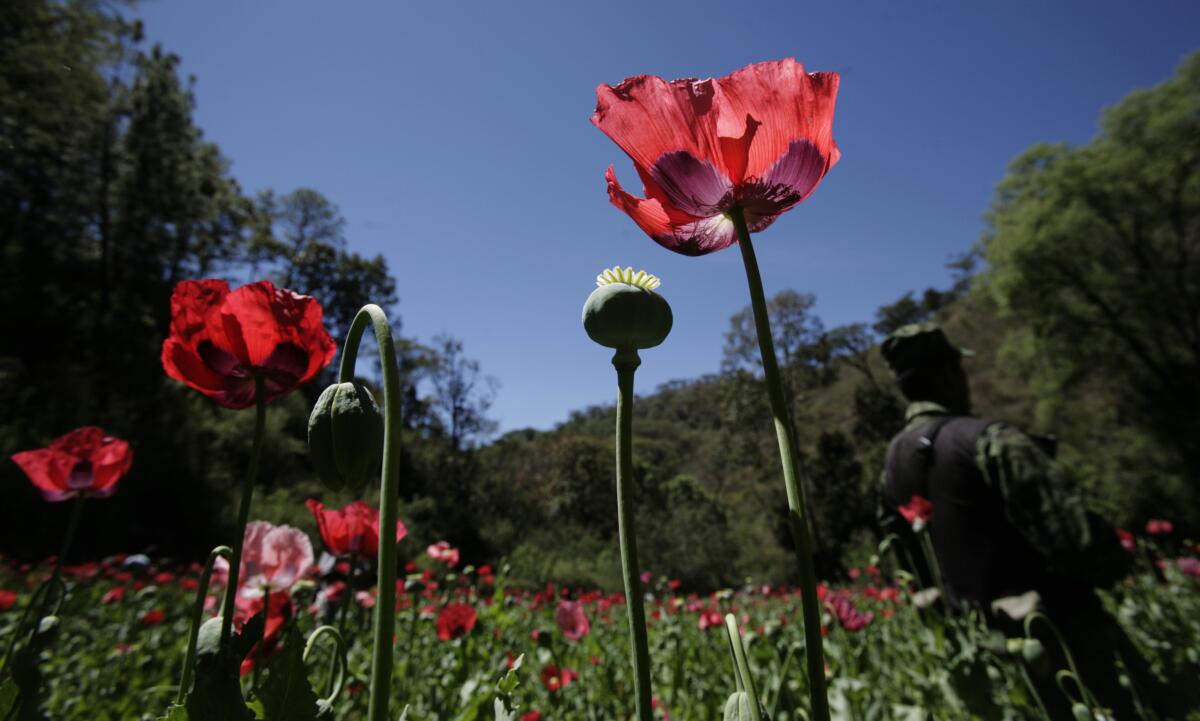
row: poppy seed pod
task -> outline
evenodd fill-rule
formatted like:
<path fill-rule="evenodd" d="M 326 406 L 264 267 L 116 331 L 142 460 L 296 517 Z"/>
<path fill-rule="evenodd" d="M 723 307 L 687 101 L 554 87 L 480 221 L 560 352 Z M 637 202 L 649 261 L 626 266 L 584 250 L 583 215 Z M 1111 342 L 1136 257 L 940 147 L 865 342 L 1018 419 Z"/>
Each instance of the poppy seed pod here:
<path fill-rule="evenodd" d="M 382 457 L 384 429 L 381 413 L 369 390 L 358 381 L 332 384 L 323 391 L 316 402 L 308 423 L 308 437 L 310 452 L 318 478 L 327 489 L 335 491 L 345 489 L 360 491 L 378 475 Z"/>
<path fill-rule="evenodd" d="M 591 339 L 604 346 L 616 349 L 631 350 L 650 348 L 661 344 L 671 330 L 673 318 L 669 303 L 653 290 L 660 284 L 657 278 L 642 271 L 635 274 L 631 268 L 622 269 L 618 267 L 604 272 L 597 279 L 598 288 L 590 294 L 584 306 L 582 316 L 585 329 Z"/>

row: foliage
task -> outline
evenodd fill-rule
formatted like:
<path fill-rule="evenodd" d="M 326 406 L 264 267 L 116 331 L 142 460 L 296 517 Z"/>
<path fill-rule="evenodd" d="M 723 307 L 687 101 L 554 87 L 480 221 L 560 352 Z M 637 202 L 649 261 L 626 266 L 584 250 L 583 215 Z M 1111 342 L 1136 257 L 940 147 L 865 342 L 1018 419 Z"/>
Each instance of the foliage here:
<path fill-rule="evenodd" d="M 400 594 L 392 707 L 412 721 L 487 719 L 499 708 L 514 719 L 531 712 L 566 721 L 628 717 L 631 685 L 628 632 L 622 595 L 555 586 L 532 591 L 512 587 L 504 574 L 491 575 L 468 567 L 456 570 L 425 557 L 421 548 L 405 540 L 401 557 L 416 564 Z M 1034 721 L 1037 710 L 1021 680 L 1018 656 L 972 619 L 916 609 L 909 591 L 887 579 L 887 568 L 871 566 L 853 584 L 823 589 L 825 599 L 837 598 L 869 619 L 861 630 L 848 630 L 831 604 L 824 615 L 832 703 L 842 719 L 947 718 Z M 181 664 L 196 569 L 160 562 L 131 566 L 114 558 L 67 568 L 69 592 L 57 634 L 45 646 L 38 662 L 44 694 L 42 711 L 57 721 L 122 721 L 158 718 L 167 712 Z M 798 721 L 807 683 L 796 655 L 802 648 L 799 595 L 784 586 L 744 586 L 703 595 L 673 590 L 667 577 L 650 581 L 647 605 L 656 715 L 687 721 L 717 721 L 734 686 L 724 623 L 705 620 L 729 612 L 737 617 L 760 699 L 774 721 Z M 308 578 L 292 590 L 295 617 L 283 632 L 283 648 L 261 668 L 242 676 L 221 674 L 222 684 L 237 682 L 257 717 L 303 719 L 318 714 L 312 689 L 325 687 L 331 667 L 327 652 L 303 662 L 303 638 L 321 623 L 337 624 L 348 644 L 346 688 L 323 719 L 363 719 L 369 666 L 370 592 L 329 594 L 343 578 L 335 574 Z M 1137 572 L 1105 597 L 1159 678 L 1184 694 L 1200 663 L 1200 583 L 1169 562 L 1161 581 L 1146 558 Z M 44 567 L 25 571 L 0 565 L 0 587 L 21 589 L 17 606 L 0 614 L 0 642 L 5 642 Z M 474 629 L 460 639 L 440 641 L 436 623 L 439 608 L 449 603 L 469 603 L 479 615 Z M 559 598 L 579 599 L 590 622 L 590 632 L 577 641 L 568 640 L 554 619 Z M 1179 551 L 1178 540 L 1158 545 L 1139 539 L 1146 552 L 1168 556 Z M 572 671 L 570 681 L 556 688 L 546 682 L 548 668 Z M 189 704 L 186 716 L 176 707 L 168 718 L 206 718 Z"/>
<path fill-rule="evenodd" d="M 1114 405 L 1102 422 L 1111 433 L 1126 434 L 1132 429 L 1156 446 L 1143 458 L 1182 477 L 1195 478 L 1200 470 L 1200 418 L 1195 411 L 1200 404 L 1200 53 L 1183 61 L 1175 77 L 1154 88 L 1136 91 L 1103 113 L 1100 133 L 1088 146 L 1038 145 L 1013 162 L 993 201 L 984 248 L 989 266 L 985 280 L 1002 311 L 1020 329 L 1007 344 L 1011 356 L 1034 378 L 1044 417 L 1057 420 L 1072 412 L 1064 407 L 1086 392 L 1100 393 Z M 1194 489 L 1177 499 L 1195 508 Z"/>

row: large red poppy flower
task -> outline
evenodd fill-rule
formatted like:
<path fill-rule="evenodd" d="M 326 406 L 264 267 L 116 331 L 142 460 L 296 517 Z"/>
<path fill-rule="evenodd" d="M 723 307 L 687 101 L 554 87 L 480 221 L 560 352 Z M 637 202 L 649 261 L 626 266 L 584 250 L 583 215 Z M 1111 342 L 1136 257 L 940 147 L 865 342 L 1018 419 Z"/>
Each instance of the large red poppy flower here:
<path fill-rule="evenodd" d="M 326 510 L 323 503 L 309 498 L 307 504 L 317 523 L 321 537 L 327 550 L 335 556 L 354 555 L 368 559 L 374 558 L 378 554 L 379 538 L 379 511 L 361 500 L 357 500 L 339 510 Z M 402 522 L 396 521 L 396 542 L 402 541 L 407 531 Z"/>
<path fill-rule="evenodd" d="M 116 484 L 130 469 L 132 462 L 132 452 L 127 442 L 107 434 L 99 427 L 87 426 L 75 430 L 53 441 L 48 448 L 16 453 L 11 458 L 26 474 L 47 501 L 62 501 L 75 496 L 108 497 L 116 490 Z"/>
<path fill-rule="evenodd" d="M 593 123 L 629 155 L 643 183 L 645 198 L 634 197 L 622 189 L 611 165 L 606 174 L 610 199 L 658 243 L 684 255 L 700 255 L 723 249 L 736 241 L 734 226 L 725 212 L 740 205 L 750 231 L 764 230 L 779 215 L 806 198 L 841 156 L 831 134 L 839 76 L 835 73 L 808 73 L 793 59 L 751 65 L 721 79 L 667 81 L 651 74 L 628 78 L 617 86 L 599 85 Z"/>
<path fill-rule="evenodd" d="M 267 280 L 251 283 L 231 292 L 227 283 L 221 280 L 182 281 L 176 286 L 171 299 L 172 318 L 169 336 L 163 344 L 162 363 L 168 375 L 209 396 L 219 405 L 237 410 L 255 405 L 255 375 L 263 376 L 268 402 L 288 393 L 314 378 L 333 358 L 337 347 L 322 323 L 323 309 L 315 299 L 276 287 Z"/>

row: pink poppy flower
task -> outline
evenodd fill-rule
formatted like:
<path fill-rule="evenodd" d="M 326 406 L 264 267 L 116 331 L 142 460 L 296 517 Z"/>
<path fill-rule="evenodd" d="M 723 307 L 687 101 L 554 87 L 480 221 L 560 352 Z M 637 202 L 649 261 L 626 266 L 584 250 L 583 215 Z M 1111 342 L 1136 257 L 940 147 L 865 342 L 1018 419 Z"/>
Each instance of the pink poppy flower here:
<path fill-rule="evenodd" d="M 307 535 L 298 529 L 286 525 L 276 526 L 264 521 L 253 521 L 246 525 L 239 575 L 239 595 L 248 598 L 258 598 L 268 591 L 286 591 L 313 567 L 314 557 L 312 545 Z M 214 565 L 215 576 L 226 578 L 228 571 L 228 562 L 219 557 Z"/>
<path fill-rule="evenodd" d="M 590 624 L 583 603 L 575 601 L 560 600 L 555 613 L 555 620 L 564 636 L 571 641 L 578 641 L 590 632 Z"/>
<path fill-rule="evenodd" d="M 456 566 L 459 563 L 460 557 L 458 549 L 451 547 L 447 541 L 439 541 L 427 547 L 426 551 L 428 556 L 445 564 L 450 567 Z"/>
<path fill-rule="evenodd" d="M 1182 574 L 1196 578 L 1200 578 L 1200 560 L 1195 557 L 1184 557 L 1176 559 L 1177 566 Z"/>
<path fill-rule="evenodd" d="M 107 434 L 97 426 L 86 426 L 75 430 L 55 440 L 46 448 L 16 453 L 11 458 L 25 473 L 46 501 L 57 502 L 81 495 L 100 498 L 109 497 L 116 489 L 116 483 L 131 469 L 132 453 L 127 442 Z"/>
<path fill-rule="evenodd" d="M 695 80 L 691 78 L 669 81 L 650 75 L 632 76 L 616 86 L 600 85 L 597 89 L 597 105 L 590 121 L 628 153 L 643 183 L 645 198 L 633 197 L 620 186 L 611 165 L 606 174 L 610 201 L 662 246 L 685 255 L 700 255 L 723 249 L 736 241 L 734 225 L 725 213 L 735 206 L 742 208 L 750 232 L 764 230 L 782 213 L 808 197 L 841 155 L 831 134 L 839 77 L 836 73 L 808 73 L 793 59 L 753 64 L 720 79 Z"/>

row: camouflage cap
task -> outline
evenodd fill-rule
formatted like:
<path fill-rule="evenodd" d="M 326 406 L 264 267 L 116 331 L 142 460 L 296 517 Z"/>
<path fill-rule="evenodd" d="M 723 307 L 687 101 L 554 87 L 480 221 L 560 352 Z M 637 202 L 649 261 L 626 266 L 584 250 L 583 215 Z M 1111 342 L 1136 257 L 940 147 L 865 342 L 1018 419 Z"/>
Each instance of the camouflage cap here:
<path fill-rule="evenodd" d="M 904 326 L 891 333 L 882 344 L 881 352 L 893 375 L 899 375 L 929 363 L 974 355 L 971 351 L 954 346 L 950 342 L 941 328 L 934 322 L 924 322 Z"/>

